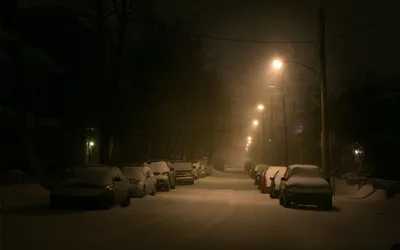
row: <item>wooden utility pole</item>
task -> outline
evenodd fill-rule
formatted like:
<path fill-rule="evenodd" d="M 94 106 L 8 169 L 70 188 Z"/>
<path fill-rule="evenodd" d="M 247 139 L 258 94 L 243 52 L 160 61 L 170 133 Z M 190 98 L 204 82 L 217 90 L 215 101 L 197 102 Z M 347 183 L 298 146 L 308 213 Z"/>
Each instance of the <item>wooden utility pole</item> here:
<path fill-rule="evenodd" d="M 321 74 L 320 81 L 321 119 L 321 129 L 322 127 L 321 136 L 321 152 L 322 160 L 321 165 L 325 179 L 329 177 L 329 155 L 328 128 L 326 111 L 327 109 L 327 89 L 326 84 L 327 86 L 326 75 L 326 31 L 325 10 L 321 7 L 319 11 L 320 37 L 320 76 Z"/>

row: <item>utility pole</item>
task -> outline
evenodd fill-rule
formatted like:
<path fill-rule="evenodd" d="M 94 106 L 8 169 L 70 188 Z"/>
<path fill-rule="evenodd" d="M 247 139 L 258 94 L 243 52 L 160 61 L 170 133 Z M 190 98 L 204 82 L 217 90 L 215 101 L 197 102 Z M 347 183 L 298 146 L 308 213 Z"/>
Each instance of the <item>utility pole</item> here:
<path fill-rule="evenodd" d="M 321 119 L 321 129 L 322 127 L 321 136 L 321 152 L 322 160 L 321 165 L 325 179 L 329 177 L 329 155 L 328 128 L 326 112 L 327 108 L 327 89 L 326 84 L 327 86 L 326 75 L 326 27 L 325 12 L 324 8 L 320 8 L 319 12 L 320 36 L 320 68 L 321 66 L 320 72 L 321 76 L 320 83 Z"/>
<path fill-rule="evenodd" d="M 286 93 L 287 93 L 284 79 L 284 75 L 282 72 L 282 87 L 283 85 L 282 101 L 283 117 L 284 129 L 284 166 L 288 167 L 289 165 L 288 158 L 288 154 L 287 135 L 287 123 L 286 98 Z"/>

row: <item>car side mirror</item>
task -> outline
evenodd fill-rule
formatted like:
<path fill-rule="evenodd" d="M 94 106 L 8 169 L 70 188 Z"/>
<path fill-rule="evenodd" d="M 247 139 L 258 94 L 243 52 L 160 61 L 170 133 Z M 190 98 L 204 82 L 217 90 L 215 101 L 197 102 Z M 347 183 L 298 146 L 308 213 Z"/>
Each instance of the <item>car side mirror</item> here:
<path fill-rule="evenodd" d="M 120 182 L 121 180 L 121 178 L 119 177 L 115 177 L 113 181 L 116 182 Z"/>
<path fill-rule="evenodd" d="M 272 177 L 268 178 L 272 181 L 275 179 Z"/>
<path fill-rule="evenodd" d="M 287 178 L 283 177 L 281 177 L 281 181 L 287 181 Z"/>

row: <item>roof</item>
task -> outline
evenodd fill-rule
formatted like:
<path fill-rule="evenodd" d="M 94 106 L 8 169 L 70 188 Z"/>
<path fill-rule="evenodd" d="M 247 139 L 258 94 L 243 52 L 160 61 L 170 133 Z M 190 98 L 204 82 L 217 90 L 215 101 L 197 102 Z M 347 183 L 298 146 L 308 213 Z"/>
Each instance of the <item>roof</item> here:
<path fill-rule="evenodd" d="M 311 169 L 319 168 L 318 166 L 314 165 L 308 165 L 294 164 L 296 165 L 291 165 L 288 167 L 292 169 L 296 168 Z"/>

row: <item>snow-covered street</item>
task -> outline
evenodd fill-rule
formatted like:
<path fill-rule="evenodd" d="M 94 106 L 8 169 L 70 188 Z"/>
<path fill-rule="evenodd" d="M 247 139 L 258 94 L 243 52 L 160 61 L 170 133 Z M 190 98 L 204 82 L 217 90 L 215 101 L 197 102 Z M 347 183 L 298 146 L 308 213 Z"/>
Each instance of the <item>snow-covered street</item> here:
<path fill-rule="evenodd" d="M 213 176 L 198 180 L 194 186 L 181 186 L 170 192 L 160 192 L 154 197 L 148 196 L 143 199 L 131 199 L 131 206 L 126 208 L 116 207 L 107 211 L 49 211 L 46 204 L 40 204 L 27 207 L 11 209 L 2 215 L 1 236 L 2 250 L 25 249 L 33 250 L 108 249 L 128 250 L 144 246 L 149 249 L 225 249 L 237 249 L 256 247 L 260 249 L 331 249 L 374 250 L 388 249 L 396 242 L 400 242 L 400 235 L 397 229 L 400 224 L 400 218 L 390 206 L 375 202 L 344 198 L 336 198 L 334 204 L 335 208 L 331 211 L 321 211 L 311 208 L 296 208 L 286 209 L 279 205 L 277 200 L 271 200 L 268 195 L 260 194 L 250 178 L 243 178 L 245 174 L 226 174 L 222 176 Z"/>

